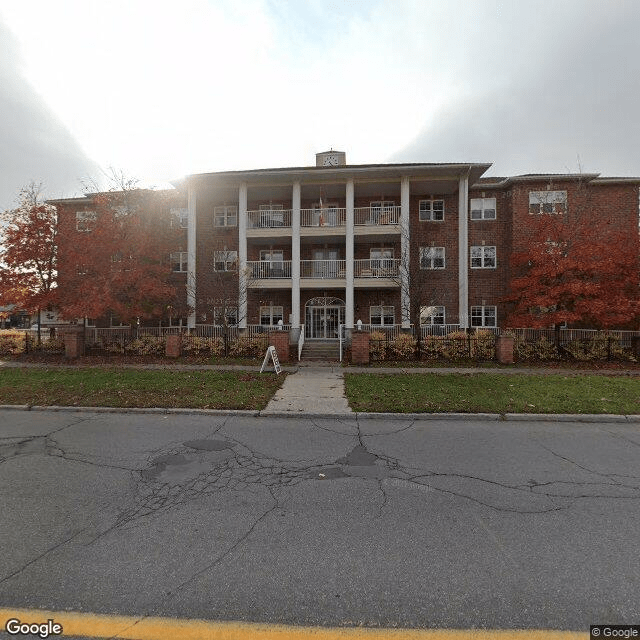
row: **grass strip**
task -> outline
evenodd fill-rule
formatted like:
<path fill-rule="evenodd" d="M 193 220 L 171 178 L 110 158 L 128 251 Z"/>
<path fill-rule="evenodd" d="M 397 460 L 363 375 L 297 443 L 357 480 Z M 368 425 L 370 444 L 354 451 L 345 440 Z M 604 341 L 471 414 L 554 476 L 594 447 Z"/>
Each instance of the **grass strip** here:
<path fill-rule="evenodd" d="M 284 379 L 284 375 L 264 374 L 236 371 L 187 371 L 81 368 L 77 369 L 0 369 L 0 404 L 132 407 L 167 407 L 217 409 L 239 409 L 256 410 L 264 408 Z"/>
<path fill-rule="evenodd" d="M 352 408 L 356 411 L 401 413 L 414 412 L 436 413 L 443 412 L 535 413 L 612 414 L 640 414 L 640 380 L 636 377 L 609 377 L 593 375 L 461 374 L 404 374 L 400 375 L 367 373 L 361 374 L 345 373 L 346 395 Z"/>

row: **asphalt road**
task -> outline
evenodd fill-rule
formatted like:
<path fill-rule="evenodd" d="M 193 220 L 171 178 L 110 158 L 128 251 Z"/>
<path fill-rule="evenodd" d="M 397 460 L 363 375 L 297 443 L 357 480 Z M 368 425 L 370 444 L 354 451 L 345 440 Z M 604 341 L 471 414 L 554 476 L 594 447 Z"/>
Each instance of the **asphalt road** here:
<path fill-rule="evenodd" d="M 0 607 L 320 625 L 358 625 L 396 627 L 588 629 L 589 623 L 640 623 L 640 424 L 425 420 L 294 419 L 50 412 L 0 411 Z"/>

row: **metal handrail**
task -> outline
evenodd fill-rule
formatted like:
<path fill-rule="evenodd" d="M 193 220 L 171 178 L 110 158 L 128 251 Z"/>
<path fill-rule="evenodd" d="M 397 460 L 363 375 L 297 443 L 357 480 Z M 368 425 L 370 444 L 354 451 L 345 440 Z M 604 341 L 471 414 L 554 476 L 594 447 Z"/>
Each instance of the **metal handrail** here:
<path fill-rule="evenodd" d="M 300 361 L 305 339 L 305 326 L 303 323 L 300 328 L 300 335 L 298 341 L 298 361 Z"/>

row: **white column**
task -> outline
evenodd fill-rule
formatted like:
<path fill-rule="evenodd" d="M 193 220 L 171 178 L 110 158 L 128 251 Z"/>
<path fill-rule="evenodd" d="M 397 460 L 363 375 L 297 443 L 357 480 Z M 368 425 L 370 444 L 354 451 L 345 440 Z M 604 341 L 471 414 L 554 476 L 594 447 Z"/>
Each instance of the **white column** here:
<path fill-rule="evenodd" d="M 459 177 L 459 193 L 458 214 L 459 218 L 458 241 L 459 265 L 459 300 L 458 304 L 459 324 L 460 328 L 466 329 L 469 325 L 468 290 L 469 258 L 468 233 L 468 175 Z"/>
<path fill-rule="evenodd" d="M 187 304 L 190 310 L 187 320 L 187 328 L 195 328 L 196 322 L 196 199 L 196 194 L 194 186 L 190 184 L 188 188 L 188 216 L 187 239 L 187 269 L 186 294 Z"/>
<path fill-rule="evenodd" d="M 346 226 L 345 249 L 345 272 L 346 278 L 345 321 L 346 326 L 349 330 L 354 328 L 354 198 L 354 181 L 351 179 L 346 182 Z"/>
<path fill-rule="evenodd" d="M 292 288 L 291 298 L 292 306 L 292 329 L 298 329 L 300 326 L 300 231 L 301 209 L 301 187 L 300 182 L 294 182 L 292 192 L 292 257 L 291 266 Z"/>
<path fill-rule="evenodd" d="M 409 218 L 410 200 L 410 183 L 409 178 L 404 177 L 401 181 L 401 213 L 400 217 L 401 251 L 400 276 L 401 282 L 400 290 L 401 302 L 401 311 L 402 327 L 408 329 L 411 323 L 410 312 L 410 280 L 409 276 L 410 270 L 410 222 Z"/>
<path fill-rule="evenodd" d="M 247 183 L 241 183 L 239 190 L 238 223 L 238 234 L 239 238 L 238 247 L 239 281 L 238 316 L 240 329 L 246 329 L 247 325 L 248 302 L 247 298 L 248 294 L 247 285 L 247 189 Z"/>

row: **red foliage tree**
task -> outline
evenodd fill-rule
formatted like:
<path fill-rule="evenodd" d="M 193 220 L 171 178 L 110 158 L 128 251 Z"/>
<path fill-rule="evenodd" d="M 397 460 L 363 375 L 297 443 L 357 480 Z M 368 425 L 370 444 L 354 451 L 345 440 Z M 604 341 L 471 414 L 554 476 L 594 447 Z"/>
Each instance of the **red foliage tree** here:
<path fill-rule="evenodd" d="M 86 211 L 71 215 L 61 214 L 59 260 L 61 276 L 56 301 L 64 317 L 71 318 L 86 317 L 97 318 L 110 314 L 125 322 L 133 323 L 137 320 L 163 316 L 168 306 L 175 305 L 176 289 L 171 282 L 170 253 L 176 249 L 177 230 L 172 228 L 169 211 L 160 194 L 144 190 L 134 189 L 130 191 L 110 192 L 93 195 Z"/>
<path fill-rule="evenodd" d="M 31 313 L 47 307 L 53 302 L 56 293 L 57 275 L 57 237 L 58 229 L 56 208 L 40 200 L 40 191 L 37 185 L 31 184 L 20 192 L 18 207 L 3 214 L 0 250 L 0 306 L 14 305 L 16 309 L 23 309 Z"/>
<path fill-rule="evenodd" d="M 624 227 L 619 219 L 603 216 L 600 211 L 577 207 L 573 212 L 532 214 L 523 222 L 525 229 L 520 231 L 528 240 L 526 248 L 511 255 L 512 276 L 509 295 L 505 300 L 514 304 L 506 322 L 513 327 L 547 327 L 564 323 L 600 329 L 623 328 L 635 328 L 640 318 L 640 275 L 639 264 L 640 250 L 638 232 L 636 225 Z"/>

